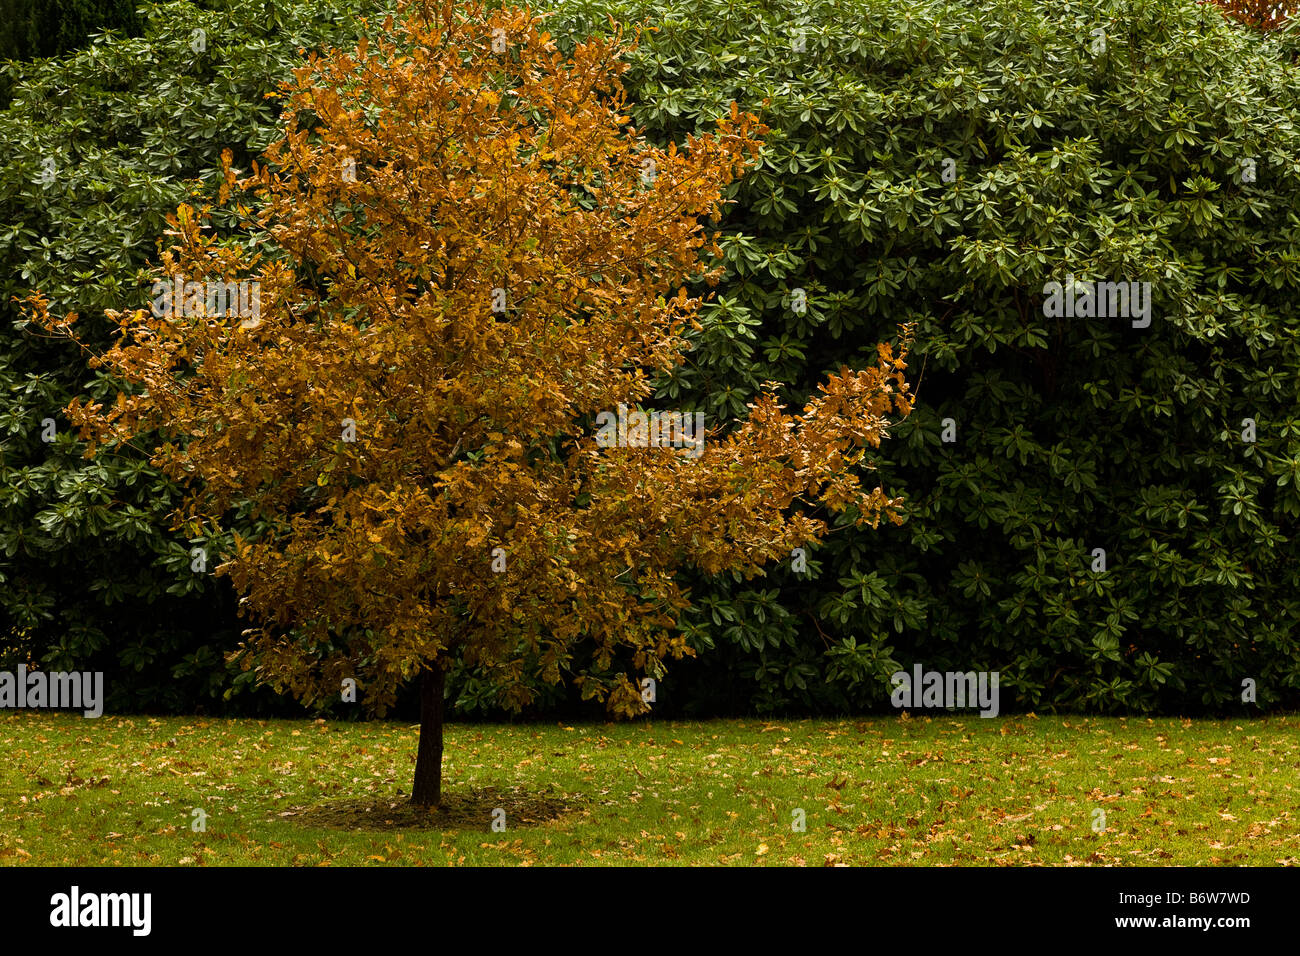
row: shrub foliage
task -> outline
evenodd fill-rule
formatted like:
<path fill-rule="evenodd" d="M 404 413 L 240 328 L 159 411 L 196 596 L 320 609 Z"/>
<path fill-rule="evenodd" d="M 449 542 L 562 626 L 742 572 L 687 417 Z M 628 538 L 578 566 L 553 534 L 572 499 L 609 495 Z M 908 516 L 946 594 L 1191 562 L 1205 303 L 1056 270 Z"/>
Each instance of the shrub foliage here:
<path fill-rule="evenodd" d="M 1003 694 L 1024 708 L 1172 710 L 1241 706 L 1244 679 L 1255 680 L 1260 705 L 1298 700 L 1300 649 L 1294 634 L 1300 605 L 1300 435 L 1296 301 L 1300 247 L 1297 76 L 1281 45 L 1193 2 L 970 2 L 635 0 L 613 4 L 614 18 L 655 24 L 627 76 L 635 120 L 666 138 L 684 135 L 733 96 L 772 127 L 759 168 L 736 187 L 723 244 L 729 275 L 704 313 L 692 365 L 662 384 L 664 395 L 696 398 L 718 415 L 738 408 L 765 379 L 784 381 L 797 400 L 826 368 L 854 360 L 899 320 L 918 323 L 918 406 L 878 461 L 886 489 L 907 499 L 907 524 L 869 539 L 847 530 L 818 554 L 810 581 L 773 575 L 762 587 L 732 580 L 708 581 L 691 639 L 721 651 L 703 659 L 693 702 L 837 708 L 883 702 L 896 665 L 1001 671 Z M 1068 278 L 1150 282 L 1154 316 L 1146 329 L 1122 319 L 1046 317 L 1044 285 Z M 597 27 L 610 5 L 563 5 L 574 32 Z"/>

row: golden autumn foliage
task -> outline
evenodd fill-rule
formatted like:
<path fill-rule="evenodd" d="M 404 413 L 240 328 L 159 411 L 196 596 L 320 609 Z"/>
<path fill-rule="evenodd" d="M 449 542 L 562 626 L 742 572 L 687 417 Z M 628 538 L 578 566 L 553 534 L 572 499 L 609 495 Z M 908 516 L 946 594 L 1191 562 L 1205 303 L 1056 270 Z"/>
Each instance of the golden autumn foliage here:
<path fill-rule="evenodd" d="M 1294 11 L 1294 0 L 1202 0 L 1212 3 L 1223 11 L 1229 17 L 1252 27 L 1265 31 L 1278 29 L 1289 21 Z"/>
<path fill-rule="evenodd" d="M 882 343 L 877 367 L 836 373 L 801 413 L 786 413 L 770 385 L 726 436 L 715 422 L 698 458 L 673 447 L 599 447 L 594 416 L 648 400 L 654 376 L 681 364 L 699 303 L 682 285 L 700 274 L 700 251 L 717 248 L 698 220 L 720 214 L 722 189 L 754 159 L 766 127 L 732 107 L 714 133 L 662 151 L 645 143 L 623 113 L 621 36 L 588 41 L 563 59 L 531 11 L 412 0 L 356 50 L 309 57 L 284 93 L 284 135 L 243 180 L 227 161 L 221 201 L 247 217 L 244 244 L 212 235 L 210 209 L 177 209 L 159 276 L 259 283 L 258 315 L 232 319 L 186 289 L 182 309 L 115 314 L 124 336 L 98 363 L 134 387 L 109 408 L 74 400 L 67 411 L 91 449 L 157 432 L 155 462 L 192 491 L 179 521 L 214 529 L 245 501 L 258 528 L 221 563 L 253 621 L 243 659 L 263 681 L 309 702 L 338 695 L 344 678 L 356 679 L 365 705 L 382 714 L 406 681 L 436 673 L 438 705 L 423 715 L 423 731 L 441 736 L 441 676 L 453 654 L 493 675 L 509 705 L 527 704 L 526 668 L 556 683 L 571 673 L 587 696 L 626 716 L 645 710 L 635 679 L 690 651 L 675 624 L 688 599 L 673 577 L 681 566 L 753 576 L 826 532 L 817 510 L 844 511 L 872 527 L 900 503 L 858 481 L 869 450 L 886 437 L 890 414 L 910 411 L 904 356 Z M 583 673 L 570 652 L 580 638 L 595 641 L 597 669 L 630 660 L 634 671 L 609 680 Z M 39 295 L 31 301 L 48 326 L 67 329 L 74 317 L 53 321 Z"/>

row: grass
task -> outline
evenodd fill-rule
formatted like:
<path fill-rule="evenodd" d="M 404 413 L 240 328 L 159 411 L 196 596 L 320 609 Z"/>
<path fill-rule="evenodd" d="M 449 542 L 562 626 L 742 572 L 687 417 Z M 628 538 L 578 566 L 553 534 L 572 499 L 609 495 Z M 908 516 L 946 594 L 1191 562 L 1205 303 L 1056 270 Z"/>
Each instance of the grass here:
<path fill-rule="evenodd" d="M 603 725 L 451 725 L 444 764 L 446 809 L 432 818 L 404 806 L 414 759 L 417 728 L 404 724 L 121 717 L 12 712 L 0 715 L 0 865 L 623 865 L 630 864 L 831 865 L 1291 865 L 1300 860 L 1300 716 L 1219 721 L 1062 717 L 888 717 L 853 720 L 644 722 Z M 206 813 L 206 832 L 192 830 L 195 808 Z M 495 809 L 505 810 L 505 832 L 491 830 Z M 804 812 L 806 832 L 795 832 L 796 809 Z"/>

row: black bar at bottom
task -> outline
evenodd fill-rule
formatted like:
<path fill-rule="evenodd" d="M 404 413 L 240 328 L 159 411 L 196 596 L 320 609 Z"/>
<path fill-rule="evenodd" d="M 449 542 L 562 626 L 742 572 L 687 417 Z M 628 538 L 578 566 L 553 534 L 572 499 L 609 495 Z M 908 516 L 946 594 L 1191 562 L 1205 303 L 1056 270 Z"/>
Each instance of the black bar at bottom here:
<path fill-rule="evenodd" d="M 699 944 L 712 937 L 771 948 L 779 934 L 858 938 L 864 946 L 920 935 L 927 945 L 1011 938 L 1032 941 L 1142 938 L 1147 942 L 1196 936 L 1230 946 L 1261 930 L 1290 937 L 1299 880 L 1293 869 L 1013 868 L 784 869 L 770 868 L 583 868 L 579 869 L 267 868 L 0 868 L 0 913 L 9 939 L 83 943 L 101 940 L 129 947 L 154 943 L 260 947 L 267 944 L 382 945 L 413 933 L 436 950 L 466 936 L 499 945 L 513 938 L 536 945 L 552 934 L 563 945 L 607 945 L 615 940 L 640 937 L 650 946 Z"/>

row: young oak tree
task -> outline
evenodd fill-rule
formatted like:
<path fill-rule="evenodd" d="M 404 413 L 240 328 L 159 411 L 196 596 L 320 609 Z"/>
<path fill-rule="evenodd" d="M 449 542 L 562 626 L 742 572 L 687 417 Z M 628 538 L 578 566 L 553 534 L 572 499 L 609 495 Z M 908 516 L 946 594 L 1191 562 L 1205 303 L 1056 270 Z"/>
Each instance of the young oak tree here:
<path fill-rule="evenodd" d="M 800 415 L 785 414 L 770 383 L 728 435 L 684 450 L 632 426 L 623 447 L 601 447 L 593 426 L 599 414 L 650 398 L 653 378 L 681 364 L 699 304 L 681 284 L 701 272 L 700 249 L 720 253 L 698 218 L 720 214 L 722 189 L 754 158 L 765 127 L 733 106 L 714 133 L 662 151 L 645 143 L 623 113 L 621 35 L 585 43 L 563 59 L 532 11 L 434 0 L 409 0 L 355 51 L 310 56 L 285 91 L 284 135 L 242 181 L 227 160 L 220 202 L 246 218 L 244 244 L 211 235 L 212 209 L 178 208 L 158 274 L 181 283 L 145 310 L 109 314 L 122 328 L 121 341 L 95 361 L 129 384 L 111 406 L 74 399 L 67 412 L 89 444 L 87 453 L 156 432 L 155 463 L 190 489 L 176 525 L 215 533 L 242 501 L 260 530 L 240 538 L 216 571 L 229 577 L 254 625 L 239 653 L 261 680 L 310 704 L 334 696 L 351 677 L 370 711 L 382 715 L 407 681 L 420 680 L 421 720 L 411 800 L 419 806 L 440 803 L 445 673 L 454 655 L 490 674 L 510 707 L 529 703 L 526 668 L 554 683 L 571 674 L 584 695 L 625 716 L 645 712 L 638 675 L 662 675 L 664 661 L 692 652 L 675 625 L 688 600 L 673 575 L 682 566 L 752 576 L 827 532 L 819 507 L 875 527 L 882 515 L 899 523 L 898 500 L 859 484 L 867 451 L 886 437 L 890 414 L 911 410 L 904 370 L 909 329 L 898 353 L 881 343 L 878 367 L 832 375 Z M 212 288 L 242 280 L 257 282 L 256 308 L 233 317 Z M 75 315 L 54 320 L 37 294 L 31 307 L 44 324 L 70 334 Z M 576 664 L 571 650 L 581 638 L 595 642 L 594 668 Z M 257 194 L 256 212 L 237 201 L 248 190 Z"/>

